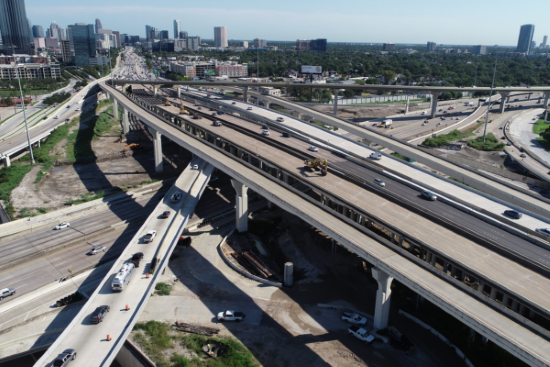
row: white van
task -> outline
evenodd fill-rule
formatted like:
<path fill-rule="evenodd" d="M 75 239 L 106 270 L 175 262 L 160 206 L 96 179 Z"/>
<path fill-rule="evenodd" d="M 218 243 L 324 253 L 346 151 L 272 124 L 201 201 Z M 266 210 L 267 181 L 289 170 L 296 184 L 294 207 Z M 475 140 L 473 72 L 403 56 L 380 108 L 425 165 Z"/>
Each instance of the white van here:
<path fill-rule="evenodd" d="M 57 119 L 60 117 L 57 115 L 56 115 L 52 118 Z"/>
<path fill-rule="evenodd" d="M 135 265 L 132 263 L 125 263 L 121 268 L 114 278 L 111 285 L 113 291 L 120 291 L 124 290 L 129 283 L 132 275 L 135 269 Z"/>

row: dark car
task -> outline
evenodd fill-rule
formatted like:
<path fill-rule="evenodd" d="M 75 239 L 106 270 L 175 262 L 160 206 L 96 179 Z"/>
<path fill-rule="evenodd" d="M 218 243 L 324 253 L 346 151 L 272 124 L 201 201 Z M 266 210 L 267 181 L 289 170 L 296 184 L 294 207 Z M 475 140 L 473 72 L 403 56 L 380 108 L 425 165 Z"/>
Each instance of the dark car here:
<path fill-rule="evenodd" d="M 269 130 L 269 126 L 265 125 L 262 125 L 262 129 L 267 130 Z"/>
<path fill-rule="evenodd" d="M 73 349 L 68 349 L 62 352 L 54 361 L 53 364 L 54 367 L 66 367 L 69 363 L 71 361 L 75 359 L 76 359 L 77 354 L 75 350 Z"/>
<path fill-rule="evenodd" d="M 93 323 L 98 323 L 102 322 L 105 316 L 110 310 L 110 306 L 104 305 L 96 308 L 96 310 L 91 314 L 90 321 Z"/>
<path fill-rule="evenodd" d="M 503 214 L 507 216 L 511 217 L 515 219 L 519 219 L 521 218 L 523 214 L 520 212 L 516 210 L 505 210 Z"/>
<path fill-rule="evenodd" d="M 282 135 L 284 137 L 290 137 L 290 133 L 286 132 L 283 132 Z"/>
<path fill-rule="evenodd" d="M 170 212 L 168 211 L 164 211 L 162 215 L 162 218 L 169 218 L 170 214 Z"/>
<path fill-rule="evenodd" d="M 143 259 L 144 255 L 142 252 L 137 252 L 139 253 L 136 253 L 132 256 L 131 261 L 135 266 L 137 268 L 139 268 L 140 261 Z"/>

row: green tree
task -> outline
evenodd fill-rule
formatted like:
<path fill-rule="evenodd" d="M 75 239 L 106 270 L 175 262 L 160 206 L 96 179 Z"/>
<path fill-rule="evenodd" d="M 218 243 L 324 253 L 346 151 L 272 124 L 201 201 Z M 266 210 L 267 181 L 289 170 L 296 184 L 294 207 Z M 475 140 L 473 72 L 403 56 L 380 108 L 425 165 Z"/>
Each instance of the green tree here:
<path fill-rule="evenodd" d="M 386 83 L 387 84 L 391 83 L 395 80 L 396 76 L 396 74 L 394 71 L 390 70 L 384 70 L 383 74 L 382 74 Z"/>

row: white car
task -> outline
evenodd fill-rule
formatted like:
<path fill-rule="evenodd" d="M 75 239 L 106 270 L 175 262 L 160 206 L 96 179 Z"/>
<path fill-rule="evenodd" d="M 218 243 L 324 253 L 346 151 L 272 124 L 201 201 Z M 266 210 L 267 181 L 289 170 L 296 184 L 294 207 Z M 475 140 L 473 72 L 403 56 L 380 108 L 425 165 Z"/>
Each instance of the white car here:
<path fill-rule="evenodd" d="M 284 122 L 284 118 L 282 117 L 278 117 L 276 121 L 279 122 Z"/>
<path fill-rule="evenodd" d="M 15 294 L 16 292 L 14 288 L 5 288 L 0 290 L 0 300 L 2 300 L 4 298 Z"/>
<path fill-rule="evenodd" d="M 550 229 L 548 228 L 537 228 L 536 231 L 541 234 L 548 236 L 550 236 Z"/>
<path fill-rule="evenodd" d="M 343 312 L 342 315 L 342 320 L 351 323 L 358 325 L 366 325 L 367 321 L 368 320 L 364 317 L 357 314 L 352 314 L 347 312 Z"/>
<path fill-rule="evenodd" d="M 264 135 L 268 135 L 266 136 L 270 135 L 270 132 L 267 130 L 263 130 L 262 133 Z"/>
<path fill-rule="evenodd" d="M 65 228 L 70 227 L 70 223 L 68 222 L 63 222 L 61 223 L 60 223 L 53 229 L 58 230 Z"/>
<path fill-rule="evenodd" d="M 217 318 L 218 321 L 234 321 L 238 322 L 242 321 L 245 317 L 245 315 L 243 312 L 239 312 L 231 310 L 229 310 L 222 312 L 218 313 Z"/>
<path fill-rule="evenodd" d="M 152 231 L 148 231 L 144 237 L 144 242 L 147 243 L 153 242 L 154 239 L 157 233 L 157 231 L 155 230 L 150 230 Z"/>
<path fill-rule="evenodd" d="M 252 110 L 253 108 L 249 106 L 247 109 L 248 110 Z"/>
<path fill-rule="evenodd" d="M 97 246 L 93 248 L 92 248 L 89 253 L 91 255 L 95 255 L 100 252 L 104 252 L 106 251 L 106 247 L 104 246 Z"/>
<path fill-rule="evenodd" d="M 314 146 L 310 146 L 308 149 L 309 151 L 318 152 L 318 148 Z"/>
<path fill-rule="evenodd" d="M 437 196 L 433 193 L 431 191 L 425 190 L 423 191 L 422 191 L 421 195 L 427 199 L 433 201 L 437 200 Z"/>
<path fill-rule="evenodd" d="M 370 158 L 376 160 L 381 160 L 382 158 L 382 154 L 378 152 L 373 152 L 372 154 L 371 152 Z"/>
<path fill-rule="evenodd" d="M 76 108 L 78 109 L 75 109 L 75 111 L 80 111 L 80 108 Z"/>
<path fill-rule="evenodd" d="M 376 178 L 375 177 L 374 182 L 377 184 L 382 187 L 385 187 L 385 182 L 383 180 Z"/>

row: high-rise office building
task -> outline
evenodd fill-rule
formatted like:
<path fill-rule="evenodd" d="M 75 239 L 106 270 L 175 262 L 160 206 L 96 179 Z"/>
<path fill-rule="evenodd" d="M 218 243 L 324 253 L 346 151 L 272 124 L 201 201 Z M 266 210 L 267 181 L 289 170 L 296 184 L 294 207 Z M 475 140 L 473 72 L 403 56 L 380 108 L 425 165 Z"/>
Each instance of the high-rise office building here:
<path fill-rule="evenodd" d="M 62 59 L 64 63 L 70 63 L 72 60 L 72 54 L 69 40 L 63 40 L 60 42 L 61 44 Z"/>
<path fill-rule="evenodd" d="M 72 29 L 73 25 L 68 25 L 67 28 L 67 41 L 68 39 L 70 43 L 71 53 L 73 56 L 74 54 L 74 42 L 72 33 Z"/>
<path fill-rule="evenodd" d="M 487 47 L 486 46 L 478 45 L 477 46 L 473 46 L 472 54 L 483 55 L 485 55 L 487 51 Z"/>
<path fill-rule="evenodd" d="M 64 40 L 65 38 L 65 31 L 54 21 L 50 26 L 50 37 L 55 38 L 56 38 L 59 40 Z"/>
<path fill-rule="evenodd" d="M 311 40 L 310 43 L 310 50 L 313 51 L 326 52 L 327 50 L 327 39 L 318 39 L 314 40 Z"/>
<path fill-rule="evenodd" d="M 257 38 L 253 40 L 254 48 L 258 49 L 261 48 L 266 48 L 267 46 L 267 40 L 263 39 L 257 39 Z"/>
<path fill-rule="evenodd" d="M 433 52 L 435 51 L 437 46 L 436 42 L 427 42 L 427 51 L 429 52 Z"/>
<path fill-rule="evenodd" d="M 44 38 L 45 36 L 44 30 L 42 26 L 40 25 L 33 25 L 32 30 L 33 28 L 33 37 L 37 37 Z"/>
<path fill-rule="evenodd" d="M 244 48 L 248 48 L 248 41 L 241 41 L 240 44 L 240 46 Z"/>
<path fill-rule="evenodd" d="M 224 25 L 219 27 L 214 27 L 214 46 L 216 47 L 223 48 L 227 48 L 228 46 L 228 38 L 227 29 Z"/>
<path fill-rule="evenodd" d="M 180 31 L 179 34 L 179 39 L 181 39 L 186 40 L 188 37 L 188 32 L 184 31 Z"/>
<path fill-rule="evenodd" d="M 146 39 L 148 42 L 151 38 L 150 37 L 152 29 L 154 29 L 154 27 L 147 25 L 145 26 L 146 32 Z"/>
<path fill-rule="evenodd" d="M 159 32 L 159 39 L 162 40 L 169 39 L 169 34 L 168 30 L 163 30 Z"/>
<path fill-rule="evenodd" d="M 531 24 L 521 25 L 520 32 L 516 51 L 518 52 L 522 52 L 529 53 L 534 32 L 535 26 Z"/>
<path fill-rule="evenodd" d="M 174 20 L 174 39 L 178 39 L 180 35 L 181 29 L 181 21 L 179 20 Z"/>
<path fill-rule="evenodd" d="M 531 43 L 531 47 L 530 50 L 532 50 L 536 48 L 536 41 L 532 41 Z"/>
<path fill-rule="evenodd" d="M 118 31 L 114 31 L 112 32 L 113 34 L 116 38 L 116 47 L 119 48 L 121 47 L 121 39 L 120 32 Z"/>
<path fill-rule="evenodd" d="M 198 37 L 188 37 L 187 40 L 187 49 L 193 50 L 196 51 L 198 50 L 201 42 L 200 37 L 196 36 Z"/>
<path fill-rule="evenodd" d="M 0 29 L 4 51 L 3 49 L 4 54 L 10 55 L 14 52 L 17 54 L 31 54 L 29 29 L 24 0 L 0 0 Z"/>
<path fill-rule="evenodd" d="M 542 48 L 546 48 L 548 36 L 546 34 L 543 38 L 543 40 L 539 47 Z"/>
<path fill-rule="evenodd" d="M 96 52 L 94 30 L 94 26 L 91 24 L 78 23 L 72 26 L 72 31 L 76 66 L 84 66 L 90 64 L 90 58 L 96 57 Z"/>
<path fill-rule="evenodd" d="M 95 23 L 95 33 L 99 33 L 99 30 L 103 29 L 102 24 L 99 18 L 96 18 Z"/>
<path fill-rule="evenodd" d="M 394 43 L 384 43 L 383 46 L 383 51 L 395 51 L 395 47 L 396 47 Z"/>
<path fill-rule="evenodd" d="M 31 44 L 34 40 L 33 34 L 32 31 L 32 23 L 28 17 L 27 20 L 27 21 L 29 29 L 29 40 Z"/>

